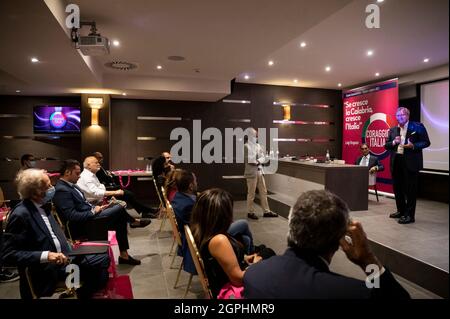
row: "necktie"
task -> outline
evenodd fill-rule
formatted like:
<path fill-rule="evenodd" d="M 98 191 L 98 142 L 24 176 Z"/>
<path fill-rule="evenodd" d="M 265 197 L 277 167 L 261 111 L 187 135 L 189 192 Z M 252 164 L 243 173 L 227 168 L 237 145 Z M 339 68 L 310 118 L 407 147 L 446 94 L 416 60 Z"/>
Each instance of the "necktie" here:
<path fill-rule="evenodd" d="M 56 221 L 51 213 L 51 206 L 52 206 L 50 202 L 47 203 L 41 206 L 44 210 L 47 216 L 54 234 L 57 238 L 60 244 L 62 253 L 66 253 L 71 251 L 70 245 L 68 244 L 67 239 L 64 234 L 60 226 Z"/>
<path fill-rule="evenodd" d="M 45 204 L 41 205 L 41 207 L 45 212 L 47 216 L 49 216 L 51 211 L 52 206 L 51 203 L 52 202 L 48 202 Z"/>

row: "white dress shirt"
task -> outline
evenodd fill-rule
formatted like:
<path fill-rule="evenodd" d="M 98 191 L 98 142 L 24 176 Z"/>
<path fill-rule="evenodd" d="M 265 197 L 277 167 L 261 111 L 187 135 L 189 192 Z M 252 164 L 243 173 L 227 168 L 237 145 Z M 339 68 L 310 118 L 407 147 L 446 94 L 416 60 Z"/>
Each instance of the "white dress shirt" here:
<path fill-rule="evenodd" d="M 263 165 L 268 159 L 261 145 L 257 143 L 251 141 L 247 141 L 249 142 L 244 144 L 244 159 L 245 167 L 244 176 L 249 177 L 255 177 L 258 173 L 263 175 Z"/>
<path fill-rule="evenodd" d="M 101 201 L 105 195 L 106 191 L 106 187 L 100 182 L 96 175 L 89 170 L 85 168 L 80 175 L 80 177 L 77 182 L 77 186 L 82 190 L 85 196 L 87 201 L 91 203 L 96 203 Z"/>
<path fill-rule="evenodd" d="M 400 134 L 401 140 L 400 144 L 398 145 L 397 152 L 399 154 L 403 154 L 404 152 L 404 146 L 406 139 L 407 130 L 409 122 L 409 120 L 403 127 L 403 128 L 399 126 L 400 130 Z"/>
<path fill-rule="evenodd" d="M 367 156 L 362 156 L 361 160 L 359 164 L 361 166 L 367 166 L 369 165 L 370 155 L 369 153 Z"/>
<path fill-rule="evenodd" d="M 41 206 L 43 205 L 32 201 L 39 213 L 48 229 L 56 248 L 57 252 L 61 253 L 61 244 L 59 241 L 52 228 L 50 222 L 46 213 L 44 209 Z M 40 261 L 41 263 L 45 263 L 48 262 L 48 257 L 49 251 L 43 251 L 41 254 Z"/>

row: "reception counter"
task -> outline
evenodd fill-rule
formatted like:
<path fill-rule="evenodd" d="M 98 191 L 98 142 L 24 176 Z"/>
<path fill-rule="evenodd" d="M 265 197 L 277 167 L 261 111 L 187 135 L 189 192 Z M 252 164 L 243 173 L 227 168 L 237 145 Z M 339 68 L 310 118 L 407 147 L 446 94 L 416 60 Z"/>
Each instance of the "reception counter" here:
<path fill-rule="evenodd" d="M 363 167 L 355 165 L 327 163 L 316 163 L 308 161 L 284 159 L 278 159 L 278 169 L 276 174 L 269 174 L 265 175 L 268 192 L 271 193 L 270 198 L 279 201 L 288 206 L 293 206 L 296 200 L 301 193 L 310 190 L 318 190 L 325 189 L 336 194 L 344 200 L 352 211 L 368 210 L 368 180 L 369 176 L 367 167 Z"/>

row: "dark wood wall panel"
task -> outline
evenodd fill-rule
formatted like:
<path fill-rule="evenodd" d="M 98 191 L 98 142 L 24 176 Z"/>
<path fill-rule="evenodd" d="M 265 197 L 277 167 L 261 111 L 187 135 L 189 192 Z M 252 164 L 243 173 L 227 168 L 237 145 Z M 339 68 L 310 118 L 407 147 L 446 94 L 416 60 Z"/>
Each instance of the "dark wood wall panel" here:
<path fill-rule="evenodd" d="M 224 100 L 248 100 L 252 103 L 199 102 L 111 99 L 111 165 L 113 169 L 136 168 L 145 168 L 147 161 L 139 161 L 137 157 L 157 156 L 163 151 L 169 150 L 177 142 L 169 140 L 170 132 L 177 127 L 187 128 L 191 135 L 191 160 L 193 156 L 192 141 L 192 119 L 201 119 L 202 132 L 209 127 L 216 127 L 221 131 L 224 139 L 225 128 L 270 127 L 279 127 L 279 137 L 290 138 L 329 138 L 335 140 L 327 143 L 280 143 L 280 155 L 324 155 L 327 149 L 336 156 L 340 157 L 341 134 L 336 125 L 293 125 L 289 127 L 282 127 L 271 122 L 275 119 L 282 119 L 282 107 L 273 105 L 273 101 L 288 100 L 295 103 L 325 104 L 334 106 L 328 109 L 320 108 L 308 108 L 297 106 L 291 108 L 293 116 L 304 121 L 324 121 L 340 123 L 342 104 L 340 91 L 333 90 L 309 89 L 263 85 L 239 84 L 232 86 L 232 93 Z M 194 171 L 198 176 L 200 190 L 212 187 L 221 187 L 230 191 L 236 196 L 243 198 L 246 188 L 244 179 L 223 179 L 222 176 L 243 175 L 243 164 L 220 164 L 184 163 L 177 166 Z M 181 117 L 183 121 L 153 120 L 138 120 L 137 116 L 158 117 Z M 156 140 L 137 140 L 137 137 L 156 137 Z M 225 156 L 225 145 L 222 139 L 223 145 L 222 155 Z M 251 119 L 250 123 L 238 120 Z M 202 141 L 203 146 L 209 141 Z"/>

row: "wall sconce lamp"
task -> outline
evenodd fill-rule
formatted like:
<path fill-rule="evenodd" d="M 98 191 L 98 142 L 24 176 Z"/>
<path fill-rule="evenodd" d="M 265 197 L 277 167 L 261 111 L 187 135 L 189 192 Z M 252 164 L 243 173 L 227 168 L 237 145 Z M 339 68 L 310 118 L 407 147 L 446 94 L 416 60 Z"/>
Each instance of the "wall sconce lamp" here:
<path fill-rule="evenodd" d="M 96 126 L 100 125 L 98 124 L 99 114 L 99 109 L 97 108 L 92 108 L 91 111 L 91 125 Z"/>
<path fill-rule="evenodd" d="M 283 120 L 285 121 L 289 121 L 291 118 L 291 106 L 287 104 L 284 104 L 282 105 L 283 109 Z"/>
<path fill-rule="evenodd" d="M 98 98 L 94 97 L 89 97 L 88 100 L 88 104 L 90 105 L 91 109 L 91 125 L 99 126 L 99 110 L 103 105 L 104 100 L 103 99 L 102 97 Z"/>

